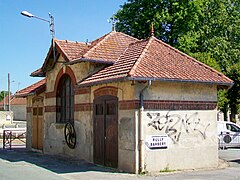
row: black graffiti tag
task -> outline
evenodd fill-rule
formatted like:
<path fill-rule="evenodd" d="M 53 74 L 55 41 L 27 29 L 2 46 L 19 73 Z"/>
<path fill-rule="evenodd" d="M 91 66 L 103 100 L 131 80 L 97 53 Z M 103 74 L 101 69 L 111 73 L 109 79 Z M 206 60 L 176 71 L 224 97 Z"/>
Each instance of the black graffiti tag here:
<path fill-rule="evenodd" d="M 171 138 L 174 143 L 178 142 L 181 136 L 182 132 L 184 132 L 184 131 L 189 134 L 193 132 L 198 132 L 204 140 L 205 138 L 206 140 L 206 131 L 209 126 L 210 126 L 210 122 L 206 125 L 202 124 L 197 112 L 194 113 L 189 116 L 188 115 L 182 116 L 178 114 L 169 114 L 172 112 L 169 112 L 165 114 L 167 115 L 162 115 L 159 113 L 147 113 L 147 117 L 152 121 L 147 125 L 152 127 L 156 130 L 163 131 Z"/>

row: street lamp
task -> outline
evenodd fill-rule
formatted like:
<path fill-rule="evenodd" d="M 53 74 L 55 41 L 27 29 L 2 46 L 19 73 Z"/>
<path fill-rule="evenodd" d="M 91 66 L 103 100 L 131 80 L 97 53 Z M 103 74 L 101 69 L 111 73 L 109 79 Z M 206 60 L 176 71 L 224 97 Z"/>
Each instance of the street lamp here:
<path fill-rule="evenodd" d="M 52 36 L 52 40 L 53 52 L 53 57 L 55 63 L 55 46 L 54 37 L 55 33 L 54 26 L 54 18 L 51 14 L 50 12 L 49 15 L 50 20 L 45 19 L 34 15 L 26 11 L 22 11 L 21 14 L 21 15 L 25 16 L 29 18 L 35 18 L 49 23 L 50 28 L 50 32 Z"/>

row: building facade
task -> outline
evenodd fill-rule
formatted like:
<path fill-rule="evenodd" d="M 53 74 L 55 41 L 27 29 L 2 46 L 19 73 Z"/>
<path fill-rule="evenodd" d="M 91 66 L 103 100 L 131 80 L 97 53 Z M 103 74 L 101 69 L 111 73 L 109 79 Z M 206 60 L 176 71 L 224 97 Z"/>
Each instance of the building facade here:
<path fill-rule="evenodd" d="M 229 88 L 233 82 L 222 74 L 159 40 L 152 36 L 145 40 L 139 40 L 122 33 L 113 31 L 90 43 L 83 43 L 58 40 L 54 41 L 56 49 L 55 60 L 54 60 L 52 45 L 42 67 L 31 75 L 44 77 L 43 80 L 23 90 L 19 91 L 18 96 L 27 96 L 27 124 L 28 130 L 27 147 L 41 150 L 45 153 L 52 154 L 67 155 L 124 171 L 134 173 L 159 171 L 167 168 L 172 170 L 217 167 L 218 163 L 218 145 L 216 124 L 217 114 L 217 88 Z"/>

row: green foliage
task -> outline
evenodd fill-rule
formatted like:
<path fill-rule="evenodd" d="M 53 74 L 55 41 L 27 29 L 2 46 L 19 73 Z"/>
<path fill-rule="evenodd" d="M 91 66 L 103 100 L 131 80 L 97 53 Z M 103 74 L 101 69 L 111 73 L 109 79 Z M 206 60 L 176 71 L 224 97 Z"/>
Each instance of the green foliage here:
<path fill-rule="evenodd" d="M 227 121 L 227 113 L 229 109 L 228 107 L 229 101 L 229 99 L 227 99 L 227 90 L 219 90 L 218 93 L 218 106 L 219 110 L 223 112 L 224 114 L 224 120 Z"/>
<path fill-rule="evenodd" d="M 1 102 L 4 98 L 5 97 L 9 94 L 8 93 L 7 91 L 0 91 L 0 100 Z M 5 94 L 5 95 L 4 96 L 4 94 Z"/>
<path fill-rule="evenodd" d="M 232 88 L 228 90 L 227 97 L 229 100 L 229 105 L 231 112 L 231 118 L 234 122 L 235 118 L 235 115 L 239 113 L 240 113 L 240 62 L 237 63 L 233 65 L 228 67 L 227 69 L 227 73 L 228 77 L 230 77 L 234 82 L 234 84 Z"/>
<path fill-rule="evenodd" d="M 117 18 L 118 22 L 116 25 L 117 30 L 125 33 L 140 39 L 149 37 L 151 24 L 154 23 L 154 27 L 155 31 L 154 36 L 192 56 L 202 62 L 208 65 L 230 77 L 235 83 L 233 87 L 227 91 L 219 91 L 219 109 L 226 113 L 229 106 L 233 115 L 239 112 L 239 93 L 239 83 L 240 41 L 240 0 L 190 0 L 192 1 L 183 0 L 128 0 L 117 13 L 115 17 Z"/>
<path fill-rule="evenodd" d="M 116 26 L 117 30 L 125 33 L 140 39 L 145 38 L 150 36 L 150 28 L 152 23 L 154 23 L 155 35 L 157 38 L 161 39 L 171 45 L 178 44 L 178 38 L 184 36 L 189 31 L 196 28 L 196 23 L 202 15 L 201 8 L 201 0 L 196 1 L 196 0 L 191 1 L 181 0 L 167 0 L 169 1 L 161 0 L 128 0 L 128 2 L 124 4 L 118 12 L 117 11 L 116 17 L 119 21 Z"/>

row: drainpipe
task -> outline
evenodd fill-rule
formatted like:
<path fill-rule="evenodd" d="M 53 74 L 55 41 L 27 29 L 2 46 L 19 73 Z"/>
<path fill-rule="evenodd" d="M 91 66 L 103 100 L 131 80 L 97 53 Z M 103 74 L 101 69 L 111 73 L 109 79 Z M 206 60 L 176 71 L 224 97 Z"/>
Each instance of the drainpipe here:
<path fill-rule="evenodd" d="M 151 80 L 149 80 L 148 83 L 148 85 L 143 88 L 140 93 L 140 101 L 139 118 L 139 129 L 138 127 L 139 131 L 139 173 L 141 173 L 145 171 L 144 166 L 144 141 L 143 136 L 144 130 L 142 121 L 143 117 L 141 116 L 143 116 L 144 106 L 144 94 L 143 96 L 144 91 L 150 87 L 151 85 Z"/>

